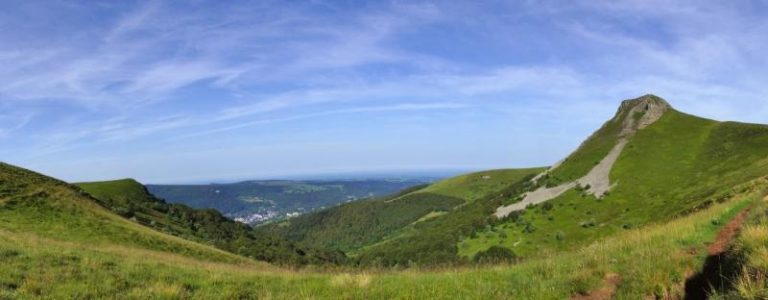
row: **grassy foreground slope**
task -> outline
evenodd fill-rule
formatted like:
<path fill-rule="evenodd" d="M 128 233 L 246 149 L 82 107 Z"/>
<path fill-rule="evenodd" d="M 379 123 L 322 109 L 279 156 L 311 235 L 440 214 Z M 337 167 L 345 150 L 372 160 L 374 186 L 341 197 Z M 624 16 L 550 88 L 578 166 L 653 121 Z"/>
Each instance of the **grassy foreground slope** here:
<path fill-rule="evenodd" d="M 82 183 L 76 184 L 100 201 L 103 205 L 119 215 L 159 231 L 186 239 L 214 246 L 220 249 L 255 259 L 285 265 L 298 265 L 332 263 L 336 264 L 345 261 L 343 253 L 315 249 L 297 246 L 280 237 L 264 232 L 255 232 L 247 225 L 235 222 L 225 217 L 215 210 L 209 209 L 194 209 L 182 204 L 169 204 L 153 196 L 142 184 L 131 179 L 113 181 Z"/>
<path fill-rule="evenodd" d="M 623 299 L 640 299 L 649 296 L 681 295 L 686 273 L 700 269 L 706 242 L 711 241 L 721 226 L 743 208 L 766 195 L 765 185 L 752 185 L 747 188 L 739 188 L 733 199 L 671 222 L 625 232 L 577 251 L 555 254 L 547 259 L 533 259 L 519 264 L 488 267 L 431 270 L 338 272 L 284 271 L 243 259 L 223 260 L 212 254 L 199 256 L 180 255 L 173 249 L 158 251 L 111 239 L 104 240 L 96 235 L 74 239 L 63 239 L 58 236 L 72 236 L 91 227 L 60 226 L 54 236 L 33 226 L 13 226 L 4 221 L 0 225 L 0 298 L 24 298 L 37 297 L 57 299 L 66 298 L 187 298 L 192 299 L 247 298 L 280 299 L 446 299 L 467 298 L 490 299 L 561 299 L 582 293 L 588 293 L 605 286 L 605 279 L 608 274 L 624 280 L 615 287 L 615 297 Z M 3 186 L 3 201 L 16 198 L 24 191 Z M 44 192 L 61 188 L 36 181 L 25 181 Z M 21 212 L 2 207 L 3 215 L 16 214 Z M 208 252 L 220 253 L 214 249 L 189 243 Z M 46 207 L 40 209 L 47 214 L 56 214 Z M 4 180 L 18 181 L 17 174 L 13 176 Z M 49 223 L 61 222 L 61 218 L 52 218 Z M 120 223 L 120 217 L 107 223 Z M 128 228 L 138 226 L 126 221 Z M 223 253 L 225 258 L 234 256 Z"/>
<path fill-rule="evenodd" d="M 571 249 L 603 237 L 636 227 L 669 220 L 728 197 L 731 187 L 768 174 L 768 126 L 730 122 L 718 122 L 689 115 L 670 109 L 655 123 L 633 135 L 610 172 L 611 183 L 615 185 L 607 196 L 598 199 L 577 188 L 547 202 L 512 215 L 503 223 L 488 228 L 474 238 L 467 238 L 458 245 L 462 254 L 469 257 L 494 245 L 509 248 L 518 255 L 529 257 L 546 250 L 558 250 Z M 590 139 L 609 140 L 613 131 L 602 131 L 611 126 L 607 125 Z"/>

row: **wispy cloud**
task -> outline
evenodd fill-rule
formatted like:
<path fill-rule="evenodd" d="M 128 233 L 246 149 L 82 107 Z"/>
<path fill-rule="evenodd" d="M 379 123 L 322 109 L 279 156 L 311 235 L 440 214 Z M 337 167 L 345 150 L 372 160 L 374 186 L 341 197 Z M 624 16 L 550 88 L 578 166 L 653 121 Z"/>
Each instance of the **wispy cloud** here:
<path fill-rule="evenodd" d="M 178 139 L 183 139 L 202 136 L 255 126 L 280 122 L 296 121 L 306 119 L 339 115 L 361 113 L 384 112 L 406 112 L 436 110 L 448 110 L 466 108 L 468 105 L 456 103 L 446 102 L 444 103 L 405 103 L 383 106 L 373 106 L 361 107 L 333 110 L 302 114 L 279 118 L 268 118 L 241 122 L 235 125 L 228 126 L 205 130 L 185 135 L 179 136 Z"/>
<path fill-rule="evenodd" d="M 59 154 L 99 156 L 98 151 L 121 151 L 121 145 L 135 145 L 137 151 L 148 151 L 169 144 L 192 144 L 197 136 L 216 141 L 217 133 L 236 133 L 252 127 L 272 128 L 291 123 L 320 121 L 357 114 L 381 116 L 410 112 L 449 112 L 483 115 L 476 121 L 496 121 L 498 125 L 535 116 L 552 124 L 540 136 L 586 135 L 614 109 L 616 101 L 651 92 L 664 96 L 681 109 L 713 118 L 766 122 L 768 63 L 763 57 L 768 45 L 766 8 L 751 2 L 625 0 L 601 2 L 568 2 L 556 1 L 477 3 L 454 1 L 428 2 L 364 2 L 351 6 L 330 2 L 274 2 L 226 3 L 199 1 L 183 3 L 154 2 L 113 2 L 97 4 L 72 2 L 28 3 L 16 6 L 6 5 L 0 36 L 0 137 L 17 141 L 4 147 L 5 155 L 20 162 L 43 162 Z M 463 137 L 503 140 L 503 133 L 487 130 Z M 568 126 L 562 116 L 578 120 L 579 126 Z M 450 143 L 453 139 L 437 137 L 434 143 Z M 447 126 L 432 118 L 434 127 Z"/>
<path fill-rule="evenodd" d="M 22 114 L 4 114 L 0 113 L 0 139 L 5 138 L 17 131 L 23 128 L 33 120 L 34 114 L 30 113 Z"/>

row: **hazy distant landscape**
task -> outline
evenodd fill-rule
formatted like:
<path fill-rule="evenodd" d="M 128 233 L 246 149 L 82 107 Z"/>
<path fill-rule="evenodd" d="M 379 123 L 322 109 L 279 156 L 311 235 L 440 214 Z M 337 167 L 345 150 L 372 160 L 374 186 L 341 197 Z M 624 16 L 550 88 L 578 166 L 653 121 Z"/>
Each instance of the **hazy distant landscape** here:
<path fill-rule="evenodd" d="M 147 189 L 155 195 L 170 202 L 185 204 L 195 208 L 212 208 L 237 221 L 253 225 L 272 220 L 298 216 L 302 214 L 348 202 L 384 196 L 414 186 L 428 183 L 437 179 L 424 178 L 420 179 L 383 179 L 304 181 L 274 180 L 249 181 L 227 184 L 193 185 L 147 185 Z"/>
<path fill-rule="evenodd" d="M 740 1 L 334 1 L 35 1 L 0 3 L 0 215 L 0 299 L 550 299 L 595 300 L 621 299 L 696 300 L 768 299 L 768 62 L 768 2 Z"/>

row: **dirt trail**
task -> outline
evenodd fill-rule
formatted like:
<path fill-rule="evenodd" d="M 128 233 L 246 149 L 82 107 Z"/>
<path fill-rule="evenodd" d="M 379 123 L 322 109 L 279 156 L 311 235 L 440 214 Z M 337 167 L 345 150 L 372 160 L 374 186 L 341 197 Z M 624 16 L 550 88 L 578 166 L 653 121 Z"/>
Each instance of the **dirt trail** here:
<path fill-rule="evenodd" d="M 726 259 L 725 255 L 728 247 L 737 235 L 749 212 L 749 208 L 746 208 L 737 215 L 724 226 L 719 232 L 715 240 L 708 248 L 708 256 L 701 271 L 695 274 L 686 280 L 685 287 L 685 295 L 684 299 L 691 300 L 707 299 L 712 287 L 717 287 L 721 288 L 727 284 L 726 279 L 721 275 L 723 272 L 722 266 Z"/>
<path fill-rule="evenodd" d="M 717 237 L 713 243 L 709 246 L 708 251 L 708 255 L 719 255 L 725 252 L 728 246 L 733 240 L 740 229 L 749 212 L 749 208 L 746 208 L 735 217 L 718 233 Z"/>
<path fill-rule="evenodd" d="M 729 244 L 733 241 L 746 218 L 750 209 L 748 208 L 742 211 L 731 220 L 719 231 L 717 236 L 713 243 L 708 247 L 708 257 L 702 271 L 692 276 L 686 281 L 685 288 L 685 299 L 696 300 L 703 299 L 707 299 L 710 287 L 715 286 L 722 281 L 720 273 L 723 256 Z M 603 286 L 585 295 L 573 295 L 570 300 L 603 300 L 612 299 L 616 292 L 617 286 L 623 281 L 619 274 L 609 273 L 605 277 Z"/>

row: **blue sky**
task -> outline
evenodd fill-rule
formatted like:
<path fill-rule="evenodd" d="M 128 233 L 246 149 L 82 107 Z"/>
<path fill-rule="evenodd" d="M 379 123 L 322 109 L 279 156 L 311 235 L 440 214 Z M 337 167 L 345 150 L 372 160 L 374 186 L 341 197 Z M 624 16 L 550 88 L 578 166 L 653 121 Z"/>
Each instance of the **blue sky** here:
<path fill-rule="evenodd" d="M 398 170 L 475 169 L 548 165 L 566 155 L 614 113 L 620 100 L 653 93 L 666 98 L 679 110 L 715 119 L 768 123 L 768 5 L 763 1 L 372 1 L 22 1 L 0 1 L 0 160 L 72 181 L 133 177 L 149 183 L 294 176 L 304 174 Z"/>

